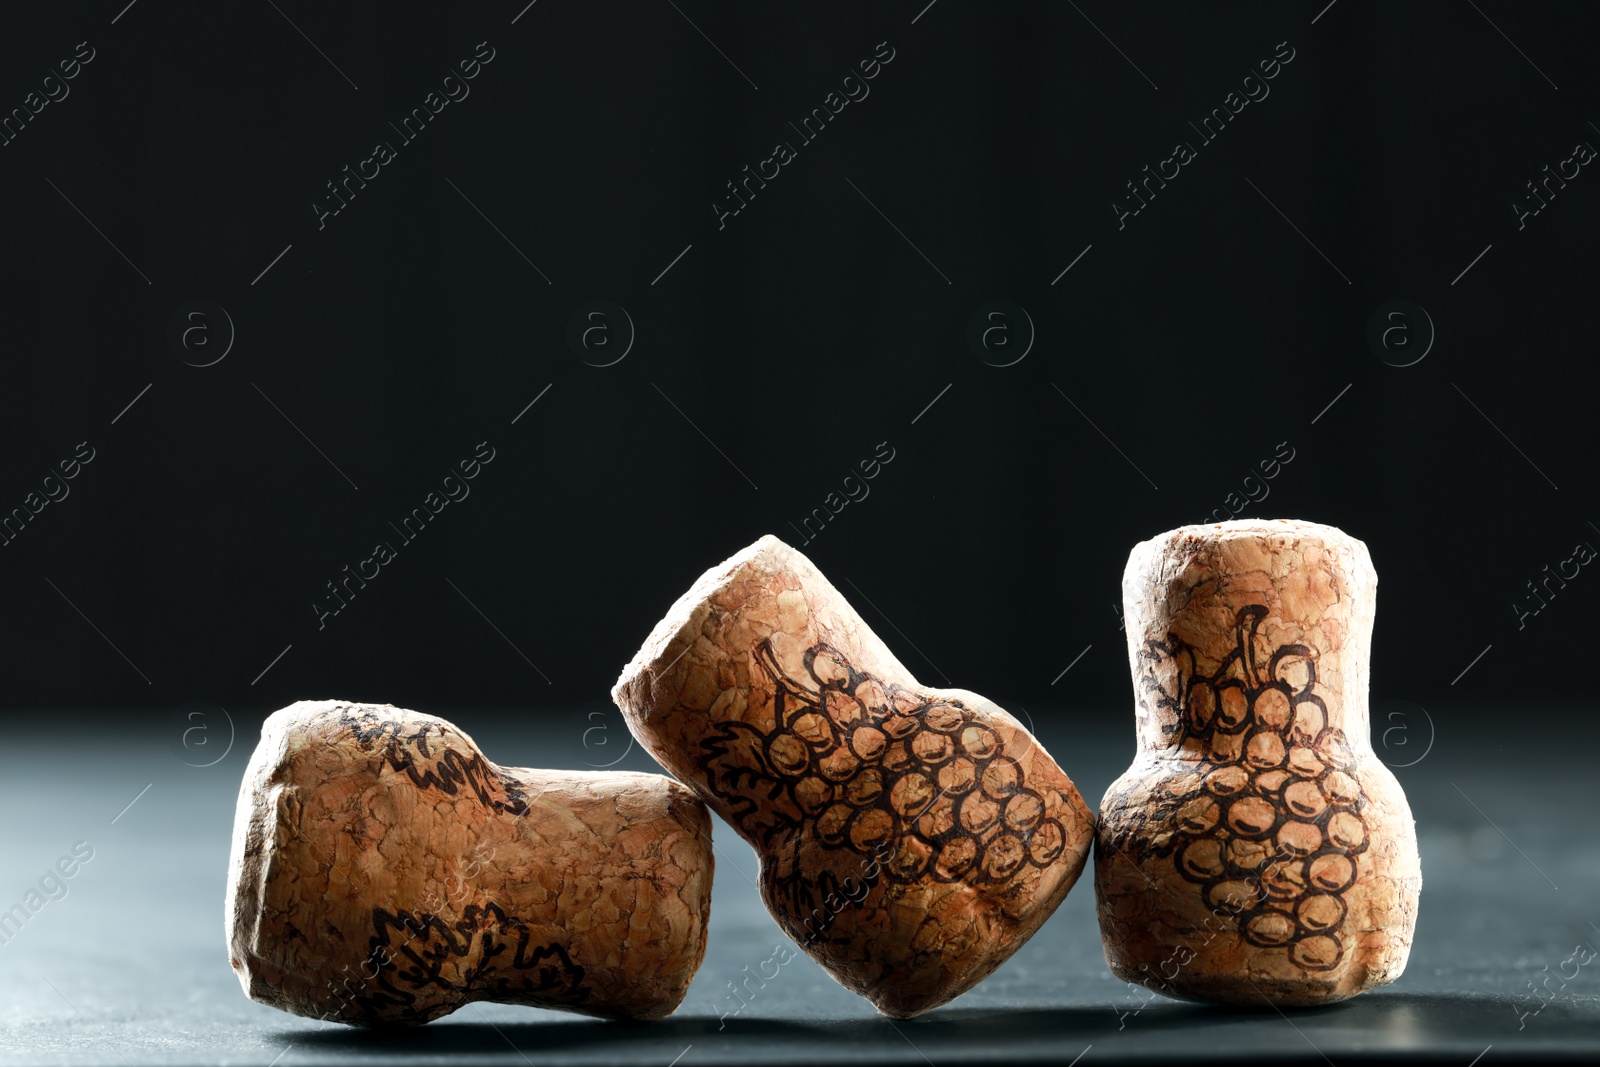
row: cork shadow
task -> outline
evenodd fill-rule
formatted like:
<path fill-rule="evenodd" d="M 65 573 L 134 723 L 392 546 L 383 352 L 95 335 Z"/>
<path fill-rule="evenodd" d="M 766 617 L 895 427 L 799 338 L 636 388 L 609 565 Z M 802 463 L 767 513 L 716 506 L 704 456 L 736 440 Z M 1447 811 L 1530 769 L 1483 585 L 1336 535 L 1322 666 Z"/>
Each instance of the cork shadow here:
<path fill-rule="evenodd" d="M 1490 1043 L 1513 1040 L 1520 1022 L 1503 997 L 1469 993 L 1413 993 L 1377 990 L 1339 1003 L 1280 1011 L 1272 1006 L 1238 1007 L 1159 1000 L 1140 1007 L 1137 1002 L 1068 1009 L 992 1010 L 953 1007 L 898 1026 L 913 1044 L 958 1057 L 1003 1043 L 1023 1042 L 1069 1056 L 1087 1042 L 1099 1049 L 1118 1047 L 1118 1056 L 1168 1062 L 1200 1044 L 1234 1049 L 1256 1055 L 1321 1062 L 1323 1056 L 1402 1054 L 1419 1047 L 1463 1053 L 1465 1063 Z M 1558 1045 L 1593 1031 L 1594 1014 L 1580 1005 L 1550 1003 L 1540 1018 L 1540 1040 Z"/>
<path fill-rule="evenodd" d="M 1071 1056 L 1088 1044 L 1103 1046 L 1127 1042 L 1124 1053 L 1138 1057 L 1192 1046 L 1197 1037 L 1239 1048 L 1285 1053 L 1281 1038 L 1291 1022 L 1311 1051 L 1322 1046 L 1337 1054 L 1353 1046 L 1400 1051 L 1422 1042 L 1447 1048 L 1505 1040 L 1517 1022 L 1502 999 L 1482 995 L 1376 992 L 1335 1004 L 1280 1012 L 1270 1007 L 1227 1007 L 1160 1000 L 1133 1014 L 1131 1004 L 1068 1005 L 1022 1008 L 945 1007 L 913 1020 L 895 1021 L 880 1017 L 828 1018 L 719 1017 L 715 1015 L 682 1015 L 655 1022 L 604 1021 L 551 1015 L 517 1022 L 488 1022 L 467 1011 L 422 1027 L 400 1029 L 280 1030 L 275 1037 L 297 1049 L 374 1055 L 399 1062 L 455 1056 L 544 1052 L 609 1053 L 630 1059 L 672 1061 L 690 1046 L 712 1045 L 747 1055 L 753 1063 L 776 1055 L 812 1062 L 844 1062 L 882 1053 L 900 1055 L 911 1045 L 938 1060 L 973 1058 L 1002 1045 L 1020 1044 Z M 1564 1036 L 1593 1023 L 1589 1013 L 1552 1004 L 1540 1020 L 1547 1037 Z"/>
<path fill-rule="evenodd" d="M 670 1061 L 689 1044 L 726 1038 L 735 1033 L 765 1041 L 810 1039 L 825 1031 L 821 1024 L 789 1023 L 778 1020 L 728 1020 L 726 1026 L 716 1017 L 676 1017 L 653 1022 L 567 1018 L 518 1022 L 491 1022 L 469 1016 L 452 1016 L 418 1027 L 320 1029 L 313 1031 L 281 1030 L 274 1037 L 296 1049 L 359 1054 L 381 1054 L 384 1059 L 403 1063 L 407 1058 L 436 1061 L 439 1057 L 532 1051 L 608 1049 L 629 1057 L 663 1054 L 662 1063 Z"/>
<path fill-rule="evenodd" d="M 786 1047 L 824 1058 L 850 1059 L 876 1047 L 900 1051 L 908 1046 L 992 1045 L 994 1041 L 1019 1035 L 1076 1041 L 1115 1032 L 1116 1016 L 1107 1007 L 1059 1007 L 1013 1010 L 938 1010 L 914 1021 L 894 1021 L 881 1017 L 841 1019 L 791 1019 L 758 1017 L 676 1016 L 655 1023 L 561 1018 L 495 1023 L 459 1014 L 416 1028 L 281 1030 L 274 1036 L 295 1048 L 383 1055 L 394 1060 L 529 1050 L 609 1050 L 631 1058 L 661 1055 L 664 1064 L 682 1052 L 686 1045 L 715 1042 L 743 1045 L 752 1056 Z"/>

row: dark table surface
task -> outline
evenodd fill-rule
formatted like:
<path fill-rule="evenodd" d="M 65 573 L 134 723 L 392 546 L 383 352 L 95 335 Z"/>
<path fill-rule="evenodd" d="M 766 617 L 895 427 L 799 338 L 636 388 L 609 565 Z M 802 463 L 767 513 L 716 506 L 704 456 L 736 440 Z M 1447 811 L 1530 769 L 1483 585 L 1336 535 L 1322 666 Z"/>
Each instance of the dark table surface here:
<path fill-rule="evenodd" d="M 247 1000 L 227 963 L 223 931 L 224 884 L 236 790 L 261 717 L 235 714 L 232 750 L 215 763 L 175 747 L 163 717 L 48 712 L 0 746 L 0 909 L 22 901 L 54 861 L 84 841 L 94 854 L 0 949 L 0 1063 L 206 1063 L 294 1065 L 357 1062 L 538 1064 L 911 1063 L 1283 1060 L 1326 1062 L 1397 1056 L 1467 1063 L 1600 1056 L 1600 900 L 1600 843 L 1590 754 L 1579 745 L 1547 749 L 1518 743 L 1498 717 L 1436 709 L 1385 756 L 1397 769 L 1417 816 L 1425 883 L 1413 953 L 1398 982 L 1340 1005 L 1301 1011 L 1224 1011 L 1159 1000 L 1110 976 L 1099 945 L 1090 870 L 1043 929 L 990 979 L 954 1002 L 911 1022 L 890 1022 L 798 954 L 741 1007 L 729 984 L 787 942 L 758 900 L 755 854 L 725 826 L 716 827 L 717 864 L 708 955 L 681 1009 L 663 1023 L 624 1025 L 515 1006 L 473 1005 L 416 1031 L 392 1037 L 294 1017 Z M 656 768 L 628 739 L 616 712 L 595 707 L 536 715 L 444 710 L 499 763 L 522 766 Z M 1035 709 L 1036 730 L 1093 806 L 1132 754 L 1131 718 L 1126 711 Z M 209 753 L 220 752 L 228 724 L 215 723 Z"/>

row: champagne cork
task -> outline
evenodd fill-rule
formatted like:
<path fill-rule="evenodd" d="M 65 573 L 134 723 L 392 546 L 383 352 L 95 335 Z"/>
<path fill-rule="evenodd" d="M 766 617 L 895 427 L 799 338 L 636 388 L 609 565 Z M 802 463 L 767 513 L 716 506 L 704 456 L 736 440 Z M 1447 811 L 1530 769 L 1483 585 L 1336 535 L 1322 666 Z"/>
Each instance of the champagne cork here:
<path fill-rule="evenodd" d="M 1084 866 L 1093 835 L 1092 816 L 1070 780 L 1018 720 L 974 692 L 922 687 L 806 557 L 769 535 L 702 575 L 659 622 L 612 691 L 634 734 L 665 768 L 689 785 L 758 851 L 762 897 L 781 928 L 833 976 L 891 1017 L 912 1017 L 956 997 L 986 977 L 1030 937 L 1064 898 Z"/>
<path fill-rule="evenodd" d="M 385 705 L 305 700 L 270 715 L 240 787 L 225 912 L 231 964 L 250 998 L 295 1014 L 364 1025 L 424 1023 L 477 1000 L 566 1010 L 601 1017 L 653 1020 L 676 1009 L 704 955 L 713 869 L 709 814 L 690 791 L 658 774 L 514 769 L 489 763 L 468 735 L 443 719 Z"/>
<path fill-rule="evenodd" d="M 1315 1005 L 1341 1000 L 1398 978 L 1409 954 L 1421 881 L 1413 819 L 1399 783 L 1372 752 L 1367 701 L 1376 576 L 1365 545 L 1335 528 L 1305 521 L 1235 521 L 1177 529 L 1135 546 L 1124 574 L 1123 597 L 1140 748 L 1131 766 L 1108 790 L 1100 807 L 1095 881 L 1104 949 L 1113 974 L 1171 997 L 1243 1005 Z"/>

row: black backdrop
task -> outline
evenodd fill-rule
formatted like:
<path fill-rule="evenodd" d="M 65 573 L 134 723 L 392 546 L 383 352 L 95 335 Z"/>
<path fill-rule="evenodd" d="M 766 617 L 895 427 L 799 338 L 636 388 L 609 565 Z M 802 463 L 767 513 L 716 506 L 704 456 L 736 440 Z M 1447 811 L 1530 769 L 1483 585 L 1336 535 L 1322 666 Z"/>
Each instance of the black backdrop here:
<path fill-rule="evenodd" d="M 1526 586 L 1600 538 L 1593 502 L 1591 248 L 1600 195 L 1573 145 L 1598 145 L 1592 10 L 1574 5 L 1293 3 L 1216 6 L 632 3 L 233 5 L 114 0 L 33 8 L 0 39 L 0 108 L 25 108 L 0 151 L 6 356 L 0 423 L 0 510 L 68 494 L 13 525 L 0 555 L 5 707 L 170 709 L 198 699 L 257 714 L 303 696 L 540 710 L 599 701 L 655 620 L 701 571 L 767 531 L 799 544 L 805 517 L 862 491 L 803 546 L 923 681 L 978 689 L 1005 705 L 1121 706 L 1131 692 L 1117 613 L 1121 568 L 1134 541 L 1227 512 L 1328 521 L 1367 541 L 1380 576 L 1373 698 L 1440 707 L 1588 697 L 1588 623 L 1600 585 L 1583 567 L 1535 613 Z M 410 544 L 392 529 L 483 442 L 495 456 Z M 320 627 L 316 604 L 382 540 L 398 555 Z M 328 187 L 383 141 L 395 154 L 335 215 Z M 764 166 L 779 141 L 795 153 L 735 216 L 726 184 Z M 1023 359 L 1027 328 L 1014 309 L 974 352 L 968 320 L 988 300 L 1022 307 L 1037 334 Z M 1578 170 L 1535 216 L 1513 209 L 1545 166 Z M 567 339 L 575 310 L 596 299 L 608 306 L 586 363 Z M 455 94 L 409 143 L 394 127 L 434 91 Z M 837 90 L 856 95 L 808 142 L 795 126 Z M 1411 303 L 1386 347 L 1368 343 L 1373 313 L 1395 300 Z M 1139 210 L 1125 185 L 1148 168 L 1175 175 Z M 473 54 L 492 55 L 470 81 L 441 79 Z M 70 482 L 44 482 L 60 462 L 93 450 Z M 893 452 L 870 482 L 845 481 L 864 459 Z M 93 50 L 70 81 L 44 81 L 59 62 Z M 1271 480 L 1245 481 L 1262 462 L 1293 452 Z M 1196 128 L 1215 107 L 1229 120 L 1211 142 Z M 869 80 L 844 76 L 891 50 Z M 1195 158 L 1165 165 L 1181 140 Z"/>

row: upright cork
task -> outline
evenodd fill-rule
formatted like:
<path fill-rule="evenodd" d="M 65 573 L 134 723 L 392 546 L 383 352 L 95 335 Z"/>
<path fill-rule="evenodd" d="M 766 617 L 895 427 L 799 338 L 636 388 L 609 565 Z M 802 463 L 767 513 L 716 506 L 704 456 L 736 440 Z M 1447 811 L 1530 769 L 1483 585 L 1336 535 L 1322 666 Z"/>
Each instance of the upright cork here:
<path fill-rule="evenodd" d="M 1246 1005 L 1313 1005 L 1338 1001 L 1398 978 L 1409 954 L 1421 881 L 1413 819 L 1400 785 L 1370 749 L 1368 682 L 1376 577 L 1365 544 L 1332 527 L 1301 521 L 1238 521 L 1177 529 L 1135 546 L 1124 574 L 1123 595 L 1139 744 L 1133 764 L 1104 794 L 1096 847 L 1096 893 L 1105 954 L 1113 974 L 1174 998 Z"/>
<path fill-rule="evenodd" d="M 703 796 L 759 853 L 761 894 L 781 928 L 843 985 L 865 996 L 885 1015 L 907 1018 L 949 1001 L 987 976 L 1031 936 L 1064 898 L 1084 866 L 1093 835 L 1092 816 L 1068 777 L 1018 721 L 988 700 L 971 692 L 922 687 L 806 557 L 769 535 L 703 574 L 659 622 L 612 690 L 635 735 L 663 766 Z"/>
<path fill-rule="evenodd" d="M 498 767 L 483 756 L 469 736 L 445 720 L 386 705 L 307 700 L 269 716 L 240 788 L 225 910 L 231 963 L 250 998 L 296 1014 L 362 1025 L 425 1023 L 476 999 L 551 1008 L 605 1017 L 651 1020 L 676 1009 L 704 955 L 713 869 L 709 814 L 691 792 L 663 776 L 620 772 L 577 772 Z"/>

